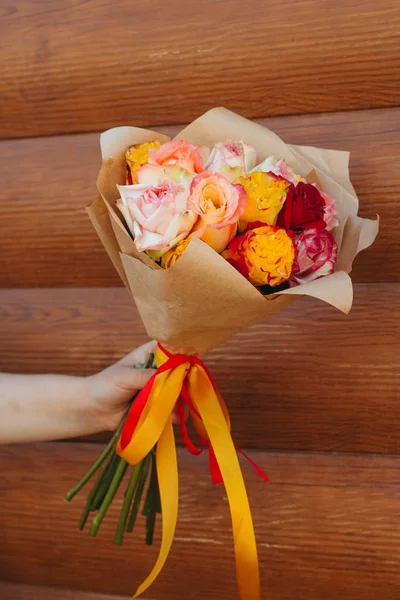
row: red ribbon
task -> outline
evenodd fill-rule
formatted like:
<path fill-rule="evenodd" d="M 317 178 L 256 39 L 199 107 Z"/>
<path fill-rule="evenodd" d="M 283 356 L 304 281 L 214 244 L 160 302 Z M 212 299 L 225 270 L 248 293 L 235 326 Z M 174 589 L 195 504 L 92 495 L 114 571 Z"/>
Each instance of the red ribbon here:
<path fill-rule="evenodd" d="M 121 434 L 120 443 L 123 450 L 131 440 L 147 401 L 156 377 L 160 374 L 188 362 L 192 365 L 198 364 L 204 368 L 216 393 L 218 393 L 216 385 L 209 370 L 198 357 L 181 354 L 171 354 L 159 344 L 160 349 L 169 358 L 166 362 L 158 368 L 137 396 L 130 410 Z M 178 409 L 180 420 L 180 425 L 183 441 L 188 451 L 193 455 L 200 455 L 208 445 L 210 470 L 213 484 L 218 484 L 224 482 L 212 447 L 209 440 L 199 434 L 200 444 L 198 448 L 191 439 L 187 429 L 185 415 L 185 403 L 201 422 L 202 420 L 190 397 L 185 380 L 184 380 L 178 404 Z M 268 477 L 256 463 L 249 457 L 235 444 L 236 450 L 250 463 L 257 473 L 265 482 L 270 481 Z"/>

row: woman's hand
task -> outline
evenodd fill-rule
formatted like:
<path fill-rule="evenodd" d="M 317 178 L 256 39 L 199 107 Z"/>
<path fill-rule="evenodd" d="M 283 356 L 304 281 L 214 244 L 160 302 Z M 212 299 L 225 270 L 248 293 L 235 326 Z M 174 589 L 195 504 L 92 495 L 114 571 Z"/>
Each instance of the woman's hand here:
<path fill-rule="evenodd" d="M 0 373 L 0 443 L 14 443 L 53 440 L 87 435 L 103 431 L 116 429 L 129 403 L 137 392 L 144 386 L 155 371 L 151 369 L 134 369 L 136 363 L 146 363 L 150 353 L 156 350 L 156 342 L 151 342 L 138 348 L 113 365 L 95 375 L 87 377 L 78 377 L 62 375 L 21 375 Z M 177 422 L 177 417 L 173 414 L 173 421 Z"/>
<path fill-rule="evenodd" d="M 117 427 L 123 416 L 129 403 L 137 392 L 144 387 L 147 382 L 154 373 L 154 369 L 142 369 L 134 368 L 135 364 L 146 364 L 150 354 L 156 352 L 156 342 L 150 342 L 137 348 L 116 363 L 96 374 L 86 378 L 85 383 L 88 399 L 89 415 L 94 421 L 98 421 L 100 429 L 114 431 Z"/>

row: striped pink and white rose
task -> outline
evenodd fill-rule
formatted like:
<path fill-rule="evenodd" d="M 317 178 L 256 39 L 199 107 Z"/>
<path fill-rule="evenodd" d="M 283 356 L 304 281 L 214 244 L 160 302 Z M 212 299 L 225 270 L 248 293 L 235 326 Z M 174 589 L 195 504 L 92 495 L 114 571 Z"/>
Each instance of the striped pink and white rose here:
<path fill-rule="evenodd" d="M 294 244 L 296 252 L 296 256 L 291 275 L 291 282 L 299 284 L 308 283 L 319 278 L 333 273 L 337 255 L 337 246 L 331 233 L 324 229 L 316 227 L 309 227 L 299 234 L 294 236 Z"/>

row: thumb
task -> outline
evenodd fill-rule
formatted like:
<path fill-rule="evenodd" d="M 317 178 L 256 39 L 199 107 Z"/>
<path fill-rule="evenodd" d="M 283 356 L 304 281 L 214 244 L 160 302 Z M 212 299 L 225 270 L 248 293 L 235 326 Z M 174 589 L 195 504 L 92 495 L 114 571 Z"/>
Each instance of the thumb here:
<path fill-rule="evenodd" d="M 117 384 L 124 389 L 128 391 L 134 391 L 142 389 L 148 381 L 154 374 L 156 370 L 151 368 L 143 369 L 134 368 L 126 366 L 121 366 L 117 368 L 114 375 L 114 379 Z"/>

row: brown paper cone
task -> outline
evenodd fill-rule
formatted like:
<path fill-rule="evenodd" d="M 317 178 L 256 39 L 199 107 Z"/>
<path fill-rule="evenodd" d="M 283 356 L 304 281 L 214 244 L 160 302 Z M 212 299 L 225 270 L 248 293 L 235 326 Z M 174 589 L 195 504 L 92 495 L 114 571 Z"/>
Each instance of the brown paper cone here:
<path fill-rule="evenodd" d="M 287 145 L 274 133 L 223 108 L 218 108 L 210 111 L 185 128 L 177 137 L 198 144 L 211 146 L 218 141 L 233 139 L 243 140 L 256 148 L 259 163 L 272 154 L 285 159 L 294 170 L 305 177 L 312 172 L 324 191 L 335 198 L 339 225 L 334 232 L 339 251 L 335 274 L 265 297 L 218 254 L 198 239 L 193 239 L 182 257 L 168 270 L 161 269 L 143 253 L 138 252 L 128 231 L 115 208 L 118 192 L 116 185 L 125 183 L 125 153 L 127 146 L 157 139 L 164 143 L 169 139 L 155 132 L 129 127 L 121 127 L 107 131 L 101 137 L 103 163 L 98 180 L 98 187 L 102 200 L 98 200 L 87 210 L 102 242 L 125 284 L 132 293 L 149 336 L 162 343 L 172 352 L 202 353 L 222 343 L 239 331 L 277 312 L 303 295 L 313 296 L 331 304 L 346 313 L 350 310 L 352 302 L 352 286 L 349 274 L 353 261 L 358 252 L 372 244 L 378 232 L 378 222 L 357 217 L 358 200 L 349 178 L 349 154 L 345 152 Z"/>

